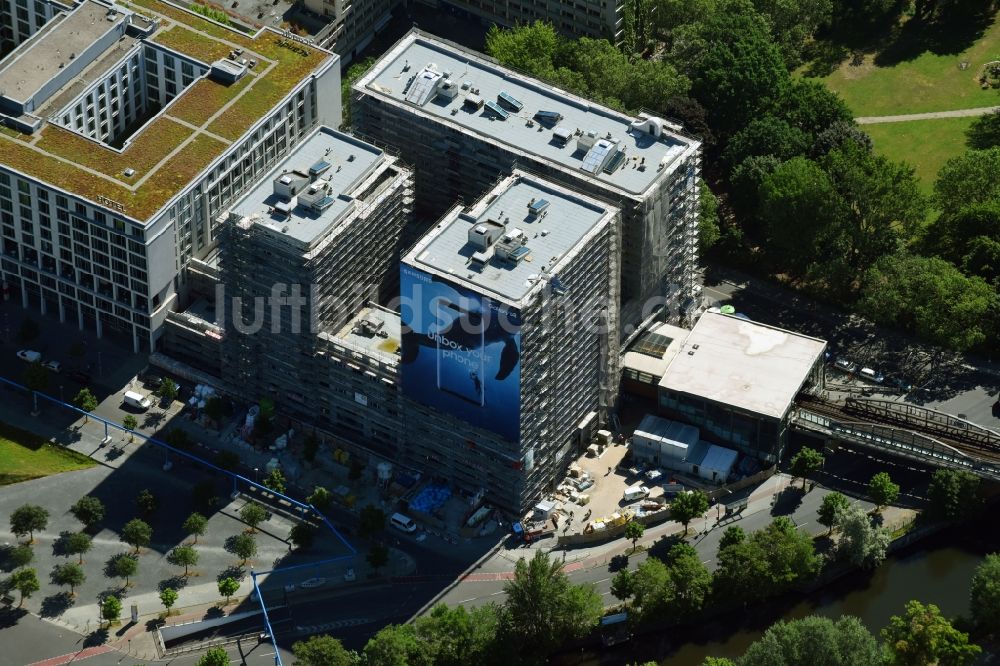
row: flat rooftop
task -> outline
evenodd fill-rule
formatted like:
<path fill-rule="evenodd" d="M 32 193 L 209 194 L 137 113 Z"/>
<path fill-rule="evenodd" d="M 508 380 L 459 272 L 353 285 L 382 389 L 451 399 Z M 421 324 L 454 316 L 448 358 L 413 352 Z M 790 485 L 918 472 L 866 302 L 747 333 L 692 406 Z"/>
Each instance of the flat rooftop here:
<path fill-rule="evenodd" d="M 369 306 L 360 311 L 356 317 L 333 336 L 335 341 L 341 341 L 356 349 L 381 357 L 387 357 L 396 362 L 396 354 L 401 344 L 401 327 L 399 314 L 376 306 Z"/>
<path fill-rule="evenodd" d="M 680 351 L 670 363 L 659 385 L 663 389 L 699 397 L 776 419 L 782 418 L 826 348 L 825 341 L 757 323 L 734 316 L 717 313 L 705 313 L 698 320 Z"/>
<path fill-rule="evenodd" d="M 86 0 L 69 13 L 59 12 L 20 48 L 15 50 L 6 60 L 0 72 L 0 88 L 5 96 L 24 102 L 34 95 L 76 56 L 81 54 L 95 42 L 126 19 L 126 14 L 119 10 L 114 21 L 106 20 L 109 6 Z"/>
<path fill-rule="evenodd" d="M 564 261 L 586 237 L 612 221 L 618 212 L 616 208 L 521 172 L 516 171 L 467 211 L 454 208 L 407 253 L 403 261 L 416 268 L 435 274 L 489 296 L 516 304 L 542 282 L 541 273 L 556 274 Z M 485 263 L 472 261 L 479 248 L 469 241 L 470 231 L 483 225 L 491 226 L 499 223 L 503 228 L 502 234 L 516 234 L 519 229 L 527 251 L 519 263 L 504 260 L 495 254 Z M 529 205 L 548 202 L 542 214 L 530 214 Z"/>
<path fill-rule="evenodd" d="M 416 114 L 433 117 L 439 122 L 456 127 L 502 144 L 516 153 L 526 154 L 635 195 L 643 193 L 683 155 L 700 145 L 697 140 L 667 131 L 659 138 L 630 128 L 636 119 L 502 67 L 476 52 L 443 42 L 416 31 L 410 31 L 355 84 L 355 89 L 403 105 Z M 610 174 L 601 169 L 594 175 L 583 169 L 585 152 L 577 149 L 578 137 L 572 135 L 566 143 L 556 138 L 553 127 L 533 120 L 538 111 L 554 112 L 563 117 L 554 126 L 570 132 L 593 130 L 598 138 L 612 137 L 620 141 L 626 156 Z M 459 87 L 453 100 L 439 94 L 420 103 L 421 72 L 430 64 Z M 473 94 L 485 103 L 497 103 L 499 94 L 504 92 L 523 106 L 518 112 L 510 105 L 500 105 L 510 116 L 501 120 L 485 106 L 478 108 L 464 101 Z"/>
<path fill-rule="evenodd" d="M 671 361 L 680 351 L 690 331 L 670 324 L 661 323 L 642 334 L 627 348 L 622 360 L 622 369 L 628 368 L 651 375 L 658 382 L 665 372 Z"/>
<path fill-rule="evenodd" d="M 362 180 L 379 164 L 385 160 L 385 154 L 380 150 L 356 138 L 324 126 L 319 128 L 303 141 L 271 172 L 259 180 L 254 188 L 232 208 L 231 212 L 277 232 L 282 233 L 306 245 L 327 234 L 355 205 L 351 195 Z M 322 163 L 326 169 L 316 177 L 331 184 L 332 200 L 326 208 L 319 212 L 300 204 L 289 210 L 287 215 L 275 207 L 286 199 L 273 192 L 273 180 L 284 174 L 297 171 L 307 176 L 311 168 Z"/>
<path fill-rule="evenodd" d="M 235 47 L 243 50 L 242 58 L 256 60 L 258 64 L 237 82 L 228 86 L 205 77 L 198 79 L 133 136 L 124 150 L 116 150 L 47 122 L 31 136 L 0 126 L 0 164 L 118 212 L 138 222 L 147 222 L 304 80 L 314 73 L 335 64 L 336 56 L 325 50 L 288 39 L 280 32 L 265 29 L 255 37 L 216 24 L 157 0 L 130 0 L 129 9 L 159 21 L 160 26 L 149 40 L 206 64 L 228 56 Z M 112 26 L 104 17 L 108 7 L 86 0 L 82 6 L 99 5 L 101 28 Z M 135 16 L 132 23 L 143 23 L 141 16 Z M 124 176 L 126 169 L 132 169 L 132 175 Z M 32 38 L 43 36 L 45 28 Z"/>

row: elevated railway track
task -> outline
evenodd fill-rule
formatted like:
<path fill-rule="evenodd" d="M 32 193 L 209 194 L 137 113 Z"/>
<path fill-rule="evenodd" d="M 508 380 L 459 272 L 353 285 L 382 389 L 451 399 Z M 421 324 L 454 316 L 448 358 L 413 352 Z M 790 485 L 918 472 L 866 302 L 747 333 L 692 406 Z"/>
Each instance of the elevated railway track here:
<path fill-rule="evenodd" d="M 951 415 L 918 406 L 877 399 L 849 398 L 842 402 L 828 401 L 813 395 L 801 394 L 797 399 L 792 425 L 801 430 L 809 431 L 843 441 L 888 452 L 936 466 L 967 470 L 985 478 L 1000 480 L 1000 434 Z"/>

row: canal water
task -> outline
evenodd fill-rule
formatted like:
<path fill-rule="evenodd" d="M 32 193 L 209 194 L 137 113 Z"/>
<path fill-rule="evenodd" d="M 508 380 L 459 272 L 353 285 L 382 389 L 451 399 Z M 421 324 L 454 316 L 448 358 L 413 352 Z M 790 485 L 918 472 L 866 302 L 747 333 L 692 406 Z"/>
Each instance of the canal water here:
<path fill-rule="evenodd" d="M 969 585 L 975 569 L 987 553 L 1000 551 L 1000 521 L 991 515 L 984 524 L 952 529 L 919 542 L 895 554 L 874 571 L 853 573 L 804 599 L 768 605 L 766 610 L 750 608 L 745 614 L 731 614 L 696 628 L 670 629 L 634 637 L 630 643 L 597 655 L 589 655 L 580 661 L 589 664 L 616 664 L 655 661 L 664 666 L 700 666 L 707 656 L 736 658 L 771 625 L 778 620 L 792 620 L 813 614 L 834 619 L 847 615 L 857 616 L 875 635 L 888 624 L 889 618 L 902 612 L 907 601 L 914 599 L 939 606 L 946 616 L 967 615 Z"/>

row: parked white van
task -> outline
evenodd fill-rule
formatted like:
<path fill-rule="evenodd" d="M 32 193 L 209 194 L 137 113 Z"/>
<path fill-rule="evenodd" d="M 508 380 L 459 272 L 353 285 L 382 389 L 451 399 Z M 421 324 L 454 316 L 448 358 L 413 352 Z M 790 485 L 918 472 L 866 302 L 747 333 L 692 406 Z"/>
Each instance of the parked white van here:
<path fill-rule="evenodd" d="M 390 519 L 390 524 L 394 527 L 402 531 L 409 533 L 416 531 L 417 527 L 416 523 L 408 516 L 398 513 L 394 513 Z"/>
<path fill-rule="evenodd" d="M 624 501 L 629 502 L 635 501 L 640 499 L 644 499 L 649 496 L 650 490 L 648 487 L 641 485 L 637 485 L 627 488 L 624 492 Z"/>
<path fill-rule="evenodd" d="M 127 406 L 142 410 L 147 410 L 151 405 L 150 399 L 136 392 L 130 391 L 126 391 L 123 397 L 123 403 Z"/>

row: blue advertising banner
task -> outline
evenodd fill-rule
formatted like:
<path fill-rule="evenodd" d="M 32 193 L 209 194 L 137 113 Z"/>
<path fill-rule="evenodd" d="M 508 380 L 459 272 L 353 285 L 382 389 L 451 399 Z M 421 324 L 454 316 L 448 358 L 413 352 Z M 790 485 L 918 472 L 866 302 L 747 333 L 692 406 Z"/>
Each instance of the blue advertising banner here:
<path fill-rule="evenodd" d="M 438 277 L 404 264 L 401 268 L 401 321 L 402 325 L 401 376 L 403 391 L 409 398 L 451 414 L 473 425 L 490 430 L 512 441 L 519 441 L 520 373 L 520 312 L 515 309 Z"/>

